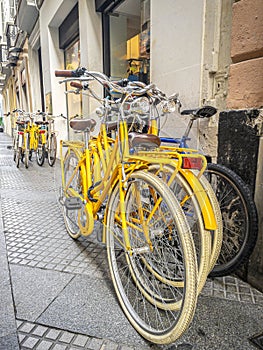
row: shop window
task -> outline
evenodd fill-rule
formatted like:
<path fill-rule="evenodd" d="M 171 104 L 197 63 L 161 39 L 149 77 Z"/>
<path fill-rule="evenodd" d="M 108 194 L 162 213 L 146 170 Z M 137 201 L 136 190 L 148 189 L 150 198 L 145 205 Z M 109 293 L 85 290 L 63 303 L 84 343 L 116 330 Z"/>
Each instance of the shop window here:
<path fill-rule="evenodd" d="M 70 70 L 76 69 L 80 64 L 80 52 L 79 29 L 79 23 L 78 2 L 70 12 L 62 23 L 59 28 L 59 46 L 64 52 L 64 68 Z M 67 114 L 69 119 L 73 118 L 73 117 L 82 115 L 82 104 L 81 95 L 69 94 L 66 95 L 67 101 Z M 75 137 L 70 129 L 68 123 L 68 134 L 69 138 Z M 66 91 L 72 90 L 68 82 L 66 86 Z"/>
<path fill-rule="evenodd" d="M 65 65 L 65 69 L 72 70 L 77 68 L 80 64 L 80 44 L 79 40 L 73 44 L 66 49 L 64 51 Z M 68 115 L 70 119 L 74 116 L 83 114 L 82 113 L 82 104 L 81 95 L 69 94 L 67 94 L 67 99 Z M 67 86 L 66 89 L 69 90 L 73 90 L 67 82 Z"/>
<path fill-rule="evenodd" d="M 112 78 L 117 79 L 127 77 L 130 81 L 139 80 L 148 83 L 150 79 L 149 73 L 150 73 L 150 0 L 125 0 L 109 14 L 109 24 L 110 60 L 110 74 Z"/>

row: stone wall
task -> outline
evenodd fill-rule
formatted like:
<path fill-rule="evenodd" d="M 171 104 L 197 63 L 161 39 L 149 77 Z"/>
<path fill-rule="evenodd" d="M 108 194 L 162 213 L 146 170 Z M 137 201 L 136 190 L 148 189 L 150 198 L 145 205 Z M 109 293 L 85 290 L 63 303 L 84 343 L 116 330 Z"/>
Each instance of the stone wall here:
<path fill-rule="evenodd" d="M 262 201 L 263 193 L 263 135 L 262 131 L 263 113 L 262 109 L 263 107 L 263 21 L 262 0 L 240 0 L 233 3 L 232 12 L 231 53 L 232 62 L 230 66 L 229 75 L 228 91 L 226 105 L 228 110 L 220 114 L 219 122 L 218 145 L 218 163 L 222 163 L 226 165 L 236 172 L 250 187 L 254 196 L 259 218 L 259 225 L 258 240 L 255 248 L 250 260 L 239 272 L 242 277 L 256 287 L 263 290 L 263 205 Z"/>
<path fill-rule="evenodd" d="M 232 64 L 230 65 L 229 80 L 229 85 L 227 101 L 227 108 L 232 109 L 257 108 L 263 108 L 263 21 L 262 0 L 241 0 L 233 4 L 232 19 L 231 50 L 231 54 Z"/>

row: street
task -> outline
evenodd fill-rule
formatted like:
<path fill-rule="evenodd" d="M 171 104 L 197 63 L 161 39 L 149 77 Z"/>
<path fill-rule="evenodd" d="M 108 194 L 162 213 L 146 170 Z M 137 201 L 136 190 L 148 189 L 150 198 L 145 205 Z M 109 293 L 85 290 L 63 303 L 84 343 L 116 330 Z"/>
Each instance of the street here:
<path fill-rule="evenodd" d="M 263 333 L 263 294 L 234 276 L 230 276 L 208 280 L 198 302 L 195 316 L 191 326 L 183 336 L 175 344 L 168 346 L 151 345 L 137 334 L 124 315 L 118 303 L 109 273 L 105 246 L 96 241 L 96 232 L 87 238 L 81 238 L 75 241 L 67 235 L 59 202 L 59 160 L 52 169 L 45 161 L 43 168 L 37 165 L 34 154 L 27 170 L 22 162 L 18 169 L 13 161 L 12 140 L 6 134 L 0 132 L 0 264 L 1 294 L 0 315 L 0 350 L 27 349 L 66 350 L 71 349 L 116 350 L 146 349 L 215 350 L 250 350 L 257 349 L 249 339 Z M 97 224 L 95 230 L 102 230 L 101 225 Z"/>

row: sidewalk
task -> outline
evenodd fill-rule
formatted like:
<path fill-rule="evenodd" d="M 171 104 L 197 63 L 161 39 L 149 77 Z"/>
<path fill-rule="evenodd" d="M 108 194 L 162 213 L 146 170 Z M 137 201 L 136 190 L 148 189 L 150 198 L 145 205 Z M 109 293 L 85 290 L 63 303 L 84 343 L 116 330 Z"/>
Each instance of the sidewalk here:
<path fill-rule="evenodd" d="M 34 159 L 26 170 L 23 164 L 17 169 L 13 160 L 13 151 L 7 148 L 11 143 L 11 138 L 0 132 L 0 292 L 1 296 L 0 311 L 0 350 L 34 349 L 43 350 L 78 350 L 82 349 L 101 350 L 157 350 L 161 349 L 196 350 L 253 350 L 258 348 L 248 339 L 263 333 L 263 294 L 233 276 L 208 280 L 199 299 L 195 316 L 190 329 L 173 345 L 163 347 L 150 344 L 140 337 L 127 320 L 118 304 L 108 270 L 105 247 L 94 240 L 92 235 L 87 239 L 73 240 L 67 235 L 58 202 L 59 162 L 51 169 L 46 162 L 43 167 L 39 167 Z M 263 343 L 263 336 L 257 340 L 258 344 Z"/>

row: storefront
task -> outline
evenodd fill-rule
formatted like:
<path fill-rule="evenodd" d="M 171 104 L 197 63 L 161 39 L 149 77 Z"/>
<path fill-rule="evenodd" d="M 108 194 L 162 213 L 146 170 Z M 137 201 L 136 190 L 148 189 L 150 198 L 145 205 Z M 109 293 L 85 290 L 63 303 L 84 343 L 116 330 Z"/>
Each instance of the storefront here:
<path fill-rule="evenodd" d="M 116 1 L 112 2 L 106 1 L 96 0 L 96 11 L 102 13 L 103 43 L 103 56 L 104 72 L 114 79 L 127 78 L 132 81 L 139 80 L 147 83 L 150 79 L 150 0 L 134 0 Z"/>

